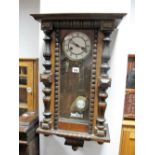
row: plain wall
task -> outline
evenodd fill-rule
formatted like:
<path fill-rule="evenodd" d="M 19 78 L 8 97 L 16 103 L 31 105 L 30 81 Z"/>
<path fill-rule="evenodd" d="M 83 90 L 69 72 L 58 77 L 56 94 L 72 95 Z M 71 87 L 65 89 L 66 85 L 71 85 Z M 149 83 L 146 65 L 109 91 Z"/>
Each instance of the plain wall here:
<path fill-rule="evenodd" d="M 122 121 L 124 101 L 125 91 L 126 76 L 127 66 L 127 54 L 135 52 L 134 42 L 134 0 L 97 0 L 93 1 L 87 0 L 79 0 L 75 1 L 67 0 L 59 0 L 55 1 L 51 0 L 40 0 L 40 13 L 51 13 L 88 12 L 104 13 L 105 12 L 127 13 L 127 14 L 122 21 L 117 30 L 112 33 L 111 38 L 112 41 L 110 46 L 111 58 L 110 62 L 111 68 L 109 74 L 112 78 L 112 84 L 108 91 L 109 96 L 107 100 L 106 120 L 109 125 L 110 136 L 112 141 L 103 145 L 99 145 L 95 142 L 88 142 L 86 141 L 83 148 L 80 148 L 75 152 L 72 151 L 71 147 L 64 145 L 64 138 L 57 137 L 55 136 L 45 137 L 42 135 L 40 135 L 40 155 L 73 155 L 71 154 L 80 155 L 95 155 L 93 154 L 102 155 L 118 155 L 119 149 L 120 138 Z M 42 51 L 44 42 L 43 41 L 44 33 L 39 30 L 39 53 L 32 49 L 37 49 L 37 44 L 28 44 L 30 45 L 29 49 L 24 46 L 20 46 L 20 55 L 30 57 L 37 55 L 39 56 L 40 64 L 39 62 L 40 74 L 43 70 L 42 63 L 43 62 Z M 42 99 L 43 96 L 42 91 L 43 85 L 39 82 L 39 111 L 40 121 L 43 117 L 42 114 L 44 110 Z M 32 41 L 31 35 L 27 35 L 20 38 L 20 45 L 23 38 L 26 41 Z M 30 27 L 38 26 L 36 21 L 33 20 L 28 23 Z M 38 41 L 37 34 L 35 37 L 36 41 Z M 31 4 L 31 1 L 26 1 L 29 3 Z M 23 52 L 26 48 L 27 51 Z M 37 31 L 35 29 L 33 33 Z M 22 48 L 25 47 L 25 49 Z"/>
<path fill-rule="evenodd" d="M 22 58 L 34 58 L 38 57 L 39 45 L 39 23 L 33 21 L 35 20 L 29 15 L 32 13 L 40 12 L 39 11 L 40 6 L 39 0 L 19 0 L 19 57 Z"/>

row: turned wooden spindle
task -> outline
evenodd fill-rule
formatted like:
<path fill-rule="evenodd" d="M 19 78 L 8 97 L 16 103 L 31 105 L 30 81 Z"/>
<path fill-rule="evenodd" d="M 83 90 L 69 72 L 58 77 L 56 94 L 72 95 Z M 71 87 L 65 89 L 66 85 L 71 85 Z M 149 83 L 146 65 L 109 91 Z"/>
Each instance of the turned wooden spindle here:
<path fill-rule="evenodd" d="M 50 129 L 52 124 L 51 118 L 52 114 L 50 110 L 51 96 L 51 85 L 53 80 L 53 76 L 51 70 L 52 65 L 51 64 L 51 51 L 50 47 L 51 41 L 52 40 L 51 35 L 52 31 L 50 30 L 44 30 L 44 32 L 45 36 L 43 40 L 44 40 L 45 46 L 43 54 L 43 56 L 45 60 L 43 63 L 43 65 L 45 69 L 43 72 L 44 73 L 40 75 L 40 79 L 44 86 L 43 90 L 41 91 L 43 92 L 45 96 L 43 97 L 44 109 L 44 113 L 43 111 L 44 118 L 42 122 L 41 123 L 41 128 L 46 129 Z"/>
<path fill-rule="evenodd" d="M 98 32 L 96 29 L 94 32 L 94 40 L 92 54 L 92 59 L 93 57 L 92 61 L 92 65 L 91 78 L 91 83 L 90 87 L 91 85 L 90 96 L 90 100 L 89 115 L 89 127 L 88 131 L 90 135 L 93 131 L 93 122 L 94 112 L 94 108 L 95 92 L 96 76 L 96 66 L 97 50 L 97 46 Z"/>
<path fill-rule="evenodd" d="M 108 97 L 107 90 L 109 86 L 110 88 L 111 82 L 111 78 L 109 78 L 108 71 L 110 68 L 108 62 L 110 58 L 109 46 L 110 44 L 110 32 L 106 32 L 108 33 L 104 33 L 103 45 L 104 45 L 101 61 L 100 71 L 99 86 L 98 102 L 98 113 L 96 129 L 96 135 L 101 137 L 106 136 L 106 130 L 104 126 L 105 120 L 105 116 L 106 105 L 107 107 L 106 98 Z"/>
<path fill-rule="evenodd" d="M 55 96 L 54 101 L 55 99 L 54 110 L 54 129 L 58 129 L 58 119 L 59 115 L 58 117 L 59 100 L 60 96 L 59 92 L 61 91 L 59 89 L 60 85 L 59 87 L 60 81 L 60 33 L 58 28 L 55 33 L 55 69 L 54 73 L 55 77 L 54 75 L 55 85 Z"/>

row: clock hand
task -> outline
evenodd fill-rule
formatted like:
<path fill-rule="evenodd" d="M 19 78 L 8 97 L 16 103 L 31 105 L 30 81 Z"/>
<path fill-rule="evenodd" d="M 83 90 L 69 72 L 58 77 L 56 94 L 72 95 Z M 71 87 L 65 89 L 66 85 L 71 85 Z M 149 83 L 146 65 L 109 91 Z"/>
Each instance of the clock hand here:
<path fill-rule="evenodd" d="M 77 47 L 82 48 L 80 49 L 86 52 L 86 48 L 81 46 L 73 41 L 72 39 L 71 42 L 71 43 Z"/>
<path fill-rule="evenodd" d="M 79 45 L 72 40 L 71 39 L 71 44 L 75 45 L 77 47 L 81 47 Z"/>
<path fill-rule="evenodd" d="M 81 47 L 81 49 L 85 52 L 87 52 L 85 47 Z"/>

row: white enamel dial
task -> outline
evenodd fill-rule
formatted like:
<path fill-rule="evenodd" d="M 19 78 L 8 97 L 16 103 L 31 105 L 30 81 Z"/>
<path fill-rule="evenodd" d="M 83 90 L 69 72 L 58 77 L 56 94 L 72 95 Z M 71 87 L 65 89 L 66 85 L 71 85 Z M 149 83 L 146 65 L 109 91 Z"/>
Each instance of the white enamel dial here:
<path fill-rule="evenodd" d="M 89 38 L 85 33 L 79 32 L 73 32 L 69 34 L 64 38 L 63 46 L 63 50 L 65 54 L 70 60 L 75 61 L 83 59 L 90 53 L 91 49 L 91 42 Z"/>

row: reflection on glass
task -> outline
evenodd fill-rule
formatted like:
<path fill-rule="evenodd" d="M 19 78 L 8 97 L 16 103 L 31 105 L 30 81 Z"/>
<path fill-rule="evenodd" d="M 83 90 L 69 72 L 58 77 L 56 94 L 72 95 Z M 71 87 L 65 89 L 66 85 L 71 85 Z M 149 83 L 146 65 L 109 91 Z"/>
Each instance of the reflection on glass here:
<path fill-rule="evenodd" d="M 60 78 L 60 95 L 60 117 L 63 118 L 68 118 L 76 120 L 88 120 L 90 96 L 89 94 L 90 94 L 91 71 L 91 67 L 92 63 L 90 63 L 92 60 L 92 56 L 90 52 L 89 57 L 88 55 L 87 59 L 76 61 L 72 61 L 65 57 L 64 52 L 62 52 L 61 55 L 61 60 L 60 65 L 61 63 Z"/>
<path fill-rule="evenodd" d="M 19 74 L 27 74 L 27 67 L 19 67 Z"/>
<path fill-rule="evenodd" d="M 131 89 L 135 89 L 135 57 L 133 56 L 129 56 L 128 59 L 128 68 L 127 75 L 126 88 Z"/>
<path fill-rule="evenodd" d="M 22 85 L 27 85 L 27 77 L 19 77 L 19 84 Z"/>
<path fill-rule="evenodd" d="M 19 88 L 19 103 L 27 103 L 27 92 L 26 88 Z"/>
<path fill-rule="evenodd" d="M 135 89 L 135 68 L 133 68 L 128 72 L 127 77 L 127 86 L 126 87 L 131 89 Z"/>

